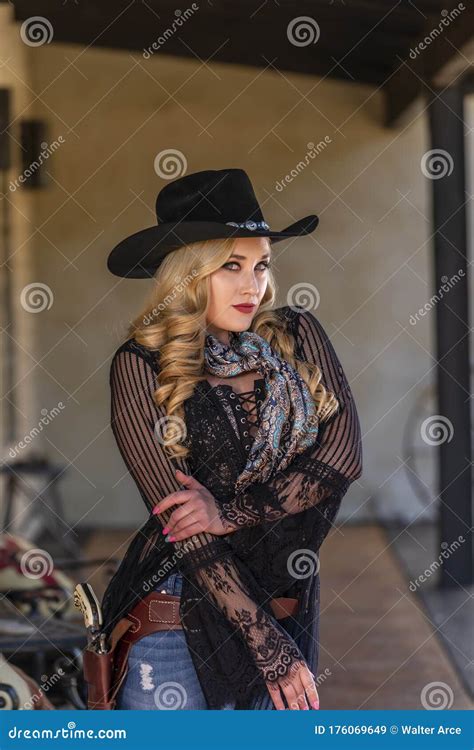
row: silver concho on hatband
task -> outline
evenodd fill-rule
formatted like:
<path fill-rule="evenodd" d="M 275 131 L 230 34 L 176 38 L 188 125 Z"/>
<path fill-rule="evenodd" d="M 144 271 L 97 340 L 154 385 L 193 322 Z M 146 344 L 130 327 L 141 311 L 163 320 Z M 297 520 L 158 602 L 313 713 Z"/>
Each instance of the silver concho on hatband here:
<path fill-rule="evenodd" d="M 244 228 L 252 231 L 264 229 L 262 230 L 269 230 L 270 228 L 267 222 L 263 221 L 259 221 L 257 222 L 248 220 L 244 222 L 226 222 L 226 225 L 233 226 L 240 228 Z"/>

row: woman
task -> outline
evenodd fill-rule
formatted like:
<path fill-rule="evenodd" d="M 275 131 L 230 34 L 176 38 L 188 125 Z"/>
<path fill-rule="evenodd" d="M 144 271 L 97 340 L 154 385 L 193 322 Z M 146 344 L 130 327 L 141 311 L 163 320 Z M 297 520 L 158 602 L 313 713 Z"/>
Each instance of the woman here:
<path fill-rule="evenodd" d="M 103 599 L 105 630 L 109 635 L 120 617 L 138 612 L 139 600 L 156 602 L 157 595 L 177 604 L 172 629 L 152 632 L 133 643 L 114 707 L 124 709 L 304 709 L 320 707 L 316 686 L 319 627 L 319 550 L 351 482 L 362 474 L 360 427 L 348 382 L 328 337 L 312 313 L 290 305 L 274 310 L 275 284 L 271 269 L 274 242 L 314 231 L 319 219 L 309 215 L 281 232 L 272 231 L 264 220 L 249 179 L 242 169 L 197 172 L 169 183 L 158 195 L 156 206 L 158 225 L 137 233 L 120 243 L 109 256 L 108 267 L 117 276 L 156 279 L 152 299 L 143 314 L 134 320 L 127 339 L 115 352 L 110 369 L 112 428 L 122 456 L 151 514 L 132 542 Z"/>

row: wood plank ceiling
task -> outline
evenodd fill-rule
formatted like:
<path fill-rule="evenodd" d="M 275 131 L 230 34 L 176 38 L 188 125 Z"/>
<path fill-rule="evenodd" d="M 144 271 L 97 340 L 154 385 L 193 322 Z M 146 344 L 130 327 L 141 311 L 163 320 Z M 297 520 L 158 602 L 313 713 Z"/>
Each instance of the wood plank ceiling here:
<path fill-rule="evenodd" d="M 435 80 L 442 70 L 457 60 L 451 80 L 460 80 L 469 67 L 468 45 L 474 41 L 474 8 L 471 0 L 369 0 L 270 0 L 188 0 L 177 8 L 176 0 L 115 0 L 109 4 L 85 0 L 8 0 L 18 22 L 36 16 L 45 16 L 53 28 L 53 41 L 140 51 L 152 48 L 153 53 L 269 68 L 367 83 L 382 88 L 386 95 L 386 123 L 391 123 Z M 166 38 L 158 50 L 155 45 L 164 34 Z"/>

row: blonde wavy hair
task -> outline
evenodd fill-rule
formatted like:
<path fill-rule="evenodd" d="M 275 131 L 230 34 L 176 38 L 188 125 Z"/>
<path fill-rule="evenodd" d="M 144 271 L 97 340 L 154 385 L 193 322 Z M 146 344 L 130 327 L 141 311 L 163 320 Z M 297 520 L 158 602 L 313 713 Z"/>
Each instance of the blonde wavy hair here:
<path fill-rule="evenodd" d="M 158 407 L 165 407 L 166 417 L 160 425 L 160 436 L 169 455 L 184 458 L 190 450 L 179 441 L 185 438 L 184 401 L 191 396 L 198 382 L 206 379 L 204 364 L 204 351 L 206 332 L 206 312 L 210 295 L 210 275 L 221 267 L 232 255 L 235 239 L 220 239 L 192 243 L 177 249 L 165 256 L 154 277 L 154 290 L 144 309 L 131 323 L 127 335 L 151 350 L 159 351 L 159 371 L 154 399 Z M 296 369 L 308 386 L 315 403 L 319 421 L 326 421 L 339 407 L 339 402 L 333 393 L 325 388 L 321 380 L 321 369 L 312 363 L 296 360 L 294 355 L 295 341 L 286 324 L 273 309 L 277 290 L 275 279 L 270 267 L 267 288 L 249 329 L 266 339 L 278 355 Z"/>

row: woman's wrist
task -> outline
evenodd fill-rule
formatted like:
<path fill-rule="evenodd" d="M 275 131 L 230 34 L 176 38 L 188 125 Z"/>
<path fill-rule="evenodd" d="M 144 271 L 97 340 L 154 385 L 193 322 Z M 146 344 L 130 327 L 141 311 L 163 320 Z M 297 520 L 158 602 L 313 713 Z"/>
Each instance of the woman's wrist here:
<path fill-rule="evenodd" d="M 220 521 L 223 528 L 223 534 L 225 535 L 233 533 L 239 529 L 238 524 L 232 521 L 227 517 L 222 508 L 216 499 L 216 506 Z"/>

